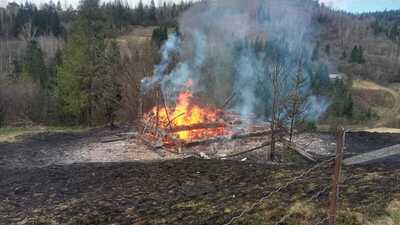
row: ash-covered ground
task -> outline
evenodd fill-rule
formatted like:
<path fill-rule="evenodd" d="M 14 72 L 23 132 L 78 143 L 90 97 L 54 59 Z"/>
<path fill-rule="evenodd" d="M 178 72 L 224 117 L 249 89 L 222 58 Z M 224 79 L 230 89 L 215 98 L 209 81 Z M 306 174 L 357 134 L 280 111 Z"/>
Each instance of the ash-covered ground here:
<path fill-rule="evenodd" d="M 115 224 L 224 224 L 255 202 L 303 173 L 313 166 L 309 164 L 290 165 L 286 164 L 268 165 L 251 160 L 258 155 L 243 155 L 235 160 L 199 159 L 193 153 L 181 155 L 165 152 L 152 151 L 135 138 L 117 140 L 125 133 L 132 134 L 131 129 L 121 128 L 116 130 L 104 129 L 97 129 L 82 133 L 44 133 L 21 137 L 15 143 L 0 143 L 0 224 L 63 224 L 72 225 Z M 345 167 L 340 200 L 341 209 L 339 219 L 346 221 L 351 220 L 355 224 L 362 224 L 359 217 L 371 221 L 376 218 L 384 218 L 390 221 L 390 210 L 400 210 L 397 204 L 400 200 L 399 172 L 400 168 L 396 163 L 376 163 L 369 165 Z M 325 164 L 277 193 L 272 195 L 234 224 L 274 224 L 285 217 L 285 224 L 299 224 L 298 221 L 306 221 L 310 224 L 315 224 L 326 218 L 327 193 L 329 189 L 331 170 L 331 165 Z M 352 155 L 400 143 L 399 135 L 353 133 L 348 135 L 347 154 Z M 334 152 L 334 136 L 327 134 L 306 134 L 304 140 L 315 140 L 309 143 L 309 150 L 315 151 L 322 145 L 326 146 L 326 154 Z M 217 145 L 212 147 L 214 154 L 228 154 L 229 152 L 218 153 Z M 232 153 L 240 150 L 238 146 L 233 146 Z M 245 148 L 258 144 L 254 140 Z M 204 152 L 211 147 L 204 147 Z"/>

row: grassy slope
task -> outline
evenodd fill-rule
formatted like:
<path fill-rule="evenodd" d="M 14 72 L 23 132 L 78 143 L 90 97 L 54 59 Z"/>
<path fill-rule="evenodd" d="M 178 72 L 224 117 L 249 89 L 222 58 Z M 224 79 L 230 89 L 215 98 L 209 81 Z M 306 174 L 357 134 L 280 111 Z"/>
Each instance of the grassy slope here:
<path fill-rule="evenodd" d="M 36 134 L 41 133 L 66 133 L 83 132 L 88 130 L 90 128 L 87 128 L 79 126 L 65 127 L 61 126 L 22 126 L 20 127 L 4 127 L 0 128 L 0 142 L 13 142 L 17 140 L 19 136 Z"/>
<path fill-rule="evenodd" d="M 355 80 L 353 83 L 353 90 L 355 99 L 358 103 L 372 109 L 372 110 L 378 114 L 380 118 L 373 126 L 374 128 L 370 131 L 383 132 L 400 132 L 400 130 L 393 128 L 398 128 L 400 124 L 397 122 L 400 118 L 399 116 L 400 110 L 400 92 L 393 87 L 385 87 L 375 83 L 371 81 L 363 80 Z"/>

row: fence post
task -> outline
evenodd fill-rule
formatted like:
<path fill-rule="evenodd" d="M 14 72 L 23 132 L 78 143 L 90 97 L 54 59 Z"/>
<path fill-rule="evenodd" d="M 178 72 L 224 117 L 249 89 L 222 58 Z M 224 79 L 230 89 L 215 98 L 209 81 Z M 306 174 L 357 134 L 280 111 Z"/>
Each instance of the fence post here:
<path fill-rule="evenodd" d="M 337 132 L 337 142 L 336 155 L 334 172 L 332 180 L 332 190 L 329 199 L 329 225 L 336 225 L 337 205 L 339 194 L 339 185 L 342 166 L 343 152 L 344 147 L 345 143 L 345 132 L 343 128 L 339 128 Z"/>

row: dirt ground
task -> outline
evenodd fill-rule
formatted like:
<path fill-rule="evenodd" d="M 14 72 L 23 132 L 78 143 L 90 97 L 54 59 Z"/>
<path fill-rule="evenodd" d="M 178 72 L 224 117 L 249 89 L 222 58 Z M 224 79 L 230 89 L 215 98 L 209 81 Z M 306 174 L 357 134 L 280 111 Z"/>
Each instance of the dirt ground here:
<path fill-rule="evenodd" d="M 180 156 L 166 152 L 161 155 L 157 152 L 151 151 L 136 139 L 125 139 L 109 142 L 126 134 L 133 135 L 134 131 L 128 127 L 112 130 L 102 128 L 80 133 L 43 133 L 19 137 L 18 142 L 0 143 L 0 224 L 41 225 L 52 224 L 79 225 L 186 224 L 224 224 L 252 204 L 311 168 L 314 165 L 267 165 L 250 160 L 242 161 L 244 156 L 235 161 L 229 160 L 206 160 L 192 157 L 188 155 Z M 400 199 L 400 168 L 398 163 L 381 163 L 352 167 L 345 167 L 341 194 L 339 224 L 374 224 L 378 220 L 392 221 L 394 225 L 400 209 L 396 204 Z M 274 224 L 285 218 L 281 224 L 293 225 L 302 224 L 316 224 L 326 217 L 327 193 L 329 189 L 331 170 L 330 164 L 326 164 L 301 178 L 291 185 L 272 195 L 234 224 Z M 373 134 L 355 133 L 350 135 L 347 145 L 348 151 L 353 154 L 400 143 L 400 136 L 377 136 Z M 334 137 L 328 134 L 307 134 L 314 137 L 315 149 L 321 144 L 325 144 L 328 154 L 333 151 L 332 144 Z"/>
<path fill-rule="evenodd" d="M 121 134 L 128 133 L 132 136 L 134 132 L 130 127 L 121 127 L 114 129 L 103 128 L 93 129 L 88 131 L 75 133 L 37 133 L 30 135 L 25 135 L 18 137 L 18 140 L 13 142 L 0 142 L 0 167 L 9 168 L 20 168 L 43 167 L 55 164 L 67 164 L 89 162 L 112 162 L 135 161 L 146 161 L 176 158 L 176 155 L 167 152 L 162 157 L 155 152 L 151 151 L 141 142 L 135 138 L 121 137 Z M 114 139 L 122 139 L 118 141 L 107 142 Z"/>

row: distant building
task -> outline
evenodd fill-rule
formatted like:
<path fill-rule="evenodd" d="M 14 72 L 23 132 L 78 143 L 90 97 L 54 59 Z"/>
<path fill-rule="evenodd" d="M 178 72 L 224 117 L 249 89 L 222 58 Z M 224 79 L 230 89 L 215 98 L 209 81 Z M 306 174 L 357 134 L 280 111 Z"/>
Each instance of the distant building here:
<path fill-rule="evenodd" d="M 336 74 L 331 74 L 330 73 L 329 78 L 331 81 L 342 80 L 346 80 L 347 78 L 348 77 L 344 74 L 342 73 L 338 73 Z"/>

